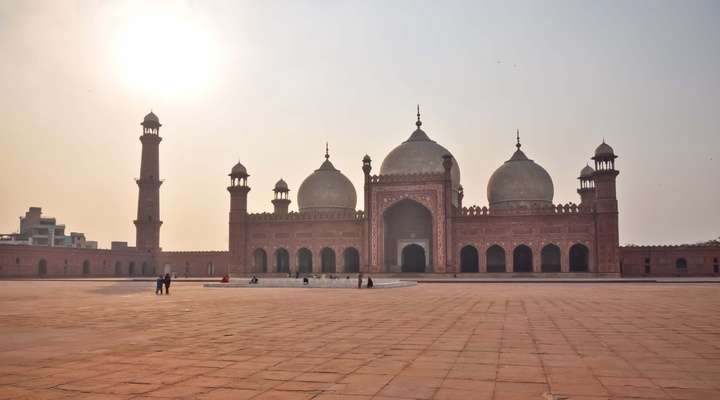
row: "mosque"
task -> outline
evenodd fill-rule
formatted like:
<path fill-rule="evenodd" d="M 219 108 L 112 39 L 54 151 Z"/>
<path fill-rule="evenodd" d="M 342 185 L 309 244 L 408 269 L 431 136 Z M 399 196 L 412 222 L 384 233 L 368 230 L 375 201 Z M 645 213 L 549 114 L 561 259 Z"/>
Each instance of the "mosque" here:
<path fill-rule="evenodd" d="M 405 274 L 426 274 L 526 276 L 530 274 L 617 276 L 686 276 L 719 275 L 720 246 L 705 245 L 620 247 L 619 242 L 616 158 L 613 148 L 603 141 L 590 157 L 595 167 L 583 166 L 578 176 L 578 203 L 555 204 L 553 180 L 546 170 L 523 151 L 518 132 L 516 149 L 493 173 L 487 185 L 488 206 L 464 206 L 460 164 L 449 151 L 423 130 L 419 108 L 414 132 L 383 158 L 378 172 L 373 173 L 373 160 L 367 155 L 361 158 L 364 177 L 360 210 L 357 191 L 349 179 L 332 164 L 328 151 L 317 169 L 309 174 L 297 189 L 298 212 L 290 212 L 290 186 L 281 179 L 274 185 L 273 213 L 250 213 L 246 205 L 251 190 L 248 169 L 239 162 L 229 170 L 229 250 L 170 252 L 160 249 L 159 152 L 161 123 L 154 113 L 147 114 L 142 123 L 142 147 L 136 227 L 136 245 L 132 247 L 125 242 L 113 242 L 111 249 L 56 248 L 0 244 L 0 276 L 149 276 L 170 271 L 180 276 L 210 276 L 256 274 Z"/>

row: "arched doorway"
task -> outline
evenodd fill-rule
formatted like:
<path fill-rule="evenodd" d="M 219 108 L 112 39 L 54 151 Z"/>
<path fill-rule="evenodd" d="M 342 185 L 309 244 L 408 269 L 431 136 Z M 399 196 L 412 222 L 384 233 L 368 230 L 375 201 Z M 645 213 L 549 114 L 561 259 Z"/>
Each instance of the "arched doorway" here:
<path fill-rule="evenodd" d="M 278 273 L 285 273 L 289 272 L 289 252 L 283 248 L 277 249 L 275 254 L 276 258 L 276 268 Z"/>
<path fill-rule="evenodd" d="M 47 275 L 47 262 L 45 259 L 41 259 L 38 264 L 38 274 L 39 276 L 43 276 Z"/>
<path fill-rule="evenodd" d="M 359 266 L 360 262 L 359 261 L 359 254 L 358 250 L 352 247 L 350 247 L 345 249 L 343 254 L 344 256 L 344 271 L 350 273 L 358 273 L 360 269 Z"/>
<path fill-rule="evenodd" d="M 326 247 L 322 249 L 320 254 L 321 258 L 321 271 L 324 273 L 336 273 L 336 256 L 334 250 Z"/>
<path fill-rule="evenodd" d="M 114 271 L 115 275 L 118 276 L 122 275 L 122 263 L 119 261 L 118 260 L 115 264 Z"/>
<path fill-rule="evenodd" d="M 576 244 L 571 247 L 569 251 L 570 272 L 586 272 L 589 270 L 588 266 L 589 254 L 589 250 L 585 245 L 581 244 Z"/>
<path fill-rule="evenodd" d="M 212 277 L 213 276 L 215 275 L 215 268 L 213 263 L 211 262 L 210 261 L 207 265 L 207 275 Z"/>
<path fill-rule="evenodd" d="M 541 253 L 541 272 L 561 272 L 561 259 L 560 248 L 553 244 L 548 244 L 542 248 Z"/>
<path fill-rule="evenodd" d="M 84 260 L 82 266 L 82 274 L 85 275 L 89 275 L 90 273 L 90 263 L 88 260 Z"/>
<path fill-rule="evenodd" d="M 518 245 L 513 252 L 513 272 L 533 272 L 533 268 L 532 251 L 528 246 L 524 245 Z"/>
<path fill-rule="evenodd" d="M 128 269 L 128 274 L 129 276 L 133 276 L 135 273 L 135 264 L 134 262 L 130 262 Z M 143 263 L 143 268 L 146 264 L 147 263 Z"/>
<path fill-rule="evenodd" d="M 408 272 L 421 273 L 426 271 L 426 257 L 425 250 L 422 246 L 415 244 L 408 244 L 402 250 L 402 256 L 401 264 L 402 272 Z"/>
<path fill-rule="evenodd" d="M 432 258 L 433 228 L 433 221 L 431 212 L 425 207 L 416 201 L 406 199 L 398 202 L 387 209 L 383 214 L 384 232 L 384 262 L 388 272 L 404 271 L 409 268 L 415 272 L 425 272 L 427 265 L 431 263 Z M 403 261 L 405 250 L 411 244 L 416 245 L 409 250 L 414 263 L 412 267 L 408 267 L 409 264 Z M 423 260 L 423 265 L 421 271 L 419 261 L 421 253 Z M 422 249 L 422 254 L 417 248 Z"/>
<path fill-rule="evenodd" d="M 477 249 L 474 246 L 468 245 L 461 248 L 460 256 L 461 272 L 468 273 L 479 272 L 479 258 Z"/>
<path fill-rule="evenodd" d="M 259 248 L 254 251 L 254 258 L 255 272 L 263 273 L 267 273 L 267 255 L 264 249 Z"/>
<path fill-rule="evenodd" d="M 497 245 L 494 245 L 487 249 L 486 253 L 487 265 L 487 272 L 506 272 L 506 261 L 505 252 L 503 248 Z"/>
<path fill-rule="evenodd" d="M 678 273 L 683 274 L 687 273 L 687 260 L 684 258 L 678 258 L 676 261 L 676 269 Z"/>
<path fill-rule="evenodd" d="M 312 273 L 312 253 L 309 249 L 305 248 L 301 248 L 298 252 L 298 269 L 299 273 L 307 274 Z"/>

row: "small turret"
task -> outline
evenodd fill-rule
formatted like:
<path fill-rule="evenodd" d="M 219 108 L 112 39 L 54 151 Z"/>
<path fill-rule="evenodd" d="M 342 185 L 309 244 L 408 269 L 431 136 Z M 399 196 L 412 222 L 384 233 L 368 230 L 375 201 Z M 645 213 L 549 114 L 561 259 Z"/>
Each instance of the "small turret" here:
<path fill-rule="evenodd" d="M 595 197 L 595 187 L 594 176 L 595 170 L 587 164 L 580 172 L 578 179 L 579 181 L 579 187 L 577 191 L 581 198 L 581 208 L 585 211 L 589 211 L 593 208 Z"/>
<path fill-rule="evenodd" d="M 291 201 L 289 198 L 289 188 L 286 182 L 281 178 L 275 185 L 273 190 L 274 194 L 274 199 L 271 201 L 274 206 L 274 213 L 280 215 L 284 215 L 288 213 L 288 208 Z"/>

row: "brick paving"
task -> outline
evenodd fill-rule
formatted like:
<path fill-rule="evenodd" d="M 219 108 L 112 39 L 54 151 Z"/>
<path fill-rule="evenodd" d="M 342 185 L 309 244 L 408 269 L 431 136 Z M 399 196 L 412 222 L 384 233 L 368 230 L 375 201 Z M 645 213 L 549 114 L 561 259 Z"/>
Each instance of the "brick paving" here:
<path fill-rule="evenodd" d="M 324 289 L 208 289 L 195 282 L 173 285 L 170 296 L 154 296 L 154 283 L 110 282 L 0 282 L 0 399 L 305 399 L 326 400 L 457 399 L 518 400 L 535 399 L 720 399 L 720 284 L 422 284 L 414 287 L 380 290 Z"/>

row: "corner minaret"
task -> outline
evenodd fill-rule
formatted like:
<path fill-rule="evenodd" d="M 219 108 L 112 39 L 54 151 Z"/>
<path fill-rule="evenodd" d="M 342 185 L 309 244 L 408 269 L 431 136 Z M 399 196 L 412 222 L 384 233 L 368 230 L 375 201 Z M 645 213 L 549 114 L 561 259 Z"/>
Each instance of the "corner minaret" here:
<path fill-rule="evenodd" d="M 615 168 L 614 162 L 617 157 L 611 147 L 603 141 L 597 148 L 592 158 L 595 162 L 595 169 L 593 176 L 595 187 L 594 211 L 596 224 L 596 262 L 597 272 L 612 273 L 620 273 L 619 248 L 619 237 L 618 204 L 616 194 L 616 178 L 619 173 Z"/>
<path fill-rule="evenodd" d="M 152 111 L 144 117 L 142 124 L 143 130 L 141 137 L 142 148 L 140 176 L 136 181 L 139 188 L 137 218 L 134 222 L 136 229 L 136 248 L 151 252 L 159 250 L 159 234 L 161 223 L 159 212 L 159 189 L 162 182 L 159 178 L 159 145 L 162 139 L 159 135 L 159 129 L 161 125 L 157 116 Z"/>
<path fill-rule="evenodd" d="M 227 189 L 230 194 L 229 235 L 229 251 L 233 261 L 238 266 L 234 269 L 238 272 L 245 272 L 247 263 L 246 256 L 247 228 L 247 199 L 250 188 L 247 183 L 247 179 L 249 175 L 245 167 L 239 161 L 232 169 L 230 175 L 230 185 Z"/>

